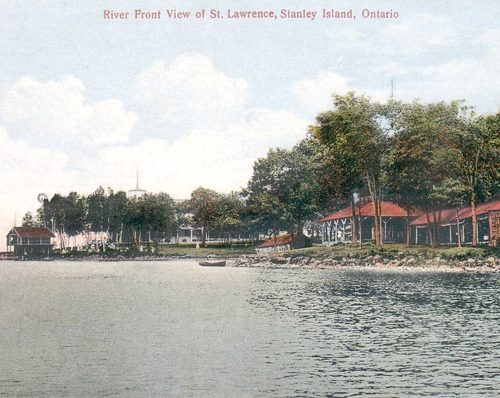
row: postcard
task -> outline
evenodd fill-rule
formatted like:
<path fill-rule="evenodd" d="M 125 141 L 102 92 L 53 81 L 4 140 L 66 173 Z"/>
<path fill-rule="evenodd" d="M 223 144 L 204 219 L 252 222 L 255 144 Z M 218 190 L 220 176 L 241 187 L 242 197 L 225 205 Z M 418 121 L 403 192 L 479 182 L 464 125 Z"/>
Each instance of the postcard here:
<path fill-rule="evenodd" d="M 500 219 L 498 160 L 498 116 L 500 109 L 500 2 L 484 1 L 210 0 L 13 1 L 0 1 L 0 257 L 8 260 L 0 262 L 0 396 L 206 396 L 260 397 L 283 396 L 491 396 L 499 384 L 492 303 L 498 301 L 498 250 Z M 440 272 L 403 274 L 386 270 L 414 265 Z M 487 275 L 481 283 L 475 276 L 483 270 Z M 442 253 L 437 246 L 459 251 Z"/>

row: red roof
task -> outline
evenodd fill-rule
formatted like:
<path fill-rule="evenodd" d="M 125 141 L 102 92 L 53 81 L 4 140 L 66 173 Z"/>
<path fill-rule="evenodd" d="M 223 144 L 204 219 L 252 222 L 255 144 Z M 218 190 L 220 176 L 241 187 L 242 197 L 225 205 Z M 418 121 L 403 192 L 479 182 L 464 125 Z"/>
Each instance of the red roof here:
<path fill-rule="evenodd" d="M 15 227 L 9 232 L 9 236 L 13 232 L 18 234 L 22 239 L 29 238 L 51 238 L 55 237 L 53 233 L 48 229 L 44 227 Z"/>
<path fill-rule="evenodd" d="M 476 215 L 479 215 L 487 213 L 491 211 L 500 211 L 500 200 L 493 200 L 495 201 L 488 202 L 481 204 L 476 207 Z M 467 218 L 472 216 L 472 212 L 471 207 L 467 207 L 465 212 L 464 213 L 463 218 Z"/>
<path fill-rule="evenodd" d="M 439 211 L 434 214 L 434 212 L 430 212 L 426 214 L 425 213 L 421 215 L 410 223 L 410 225 L 426 225 L 428 216 L 430 223 L 441 222 L 446 222 L 456 217 L 456 209 L 444 209 Z M 462 215 L 465 209 L 459 209 L 458 212 L 459 218 L 463 218 Z"/>
<path fill-rule="evenodd" d="M 399 205 L 393 202 L 389 201 L 381 201 L 381 215 L 384 217 L 407 217 L 408 215 L 407 210 Z M 329 215 L 319 220 L 321 222 L 323 222 L 345 218 L 349 218 L 353 216 L 352 212 L 352 208 L 350 206 Z M 356 211 L 355 215 L 360 215 L 360 209 L 361 211 L 361 216 L 367 217 L 373 217 L 374 213 L 373 202 L 369 202 L 364 204 L 360 208 L 356 206 L 355 212 Z M 410 216 L 415 216 L 421 213 L 415 210 L 410 210 Z"/>
<path fill-rule="evenodd" d="M 444 209 L 436 212 L 436 219 L 434 219 L 434 212 L 428 212 L 429 220 L 432 223 L 436 222 L 447 223 L 456 220 L 457 213 L 456 209 Z M 476 215 L 479 215 L 487 213 L 491 211 L 500 211 L 500 200 L 496 200 L 494 201 L 481 204 L 476 207 Z M 472 210 L 470 206 L 466 207 L 458 209 L 458 218 L 461 220 L 469 218 L 472 216 Z M 410 223 L 410 225 L 427 225 L 427 218 L 426 214 L 423 214 L 417 218 Z"/>
<path fill-rule="evenodd" d="M 279 235 L 274 238 L 269 239 L 264 242 L 260 245 L 259 244 L 258 248 L 262 248 L 271 247 L 289 244 L 292 242 L 292 235 L 290 234 L 282 234 L 284 235 Z"/>

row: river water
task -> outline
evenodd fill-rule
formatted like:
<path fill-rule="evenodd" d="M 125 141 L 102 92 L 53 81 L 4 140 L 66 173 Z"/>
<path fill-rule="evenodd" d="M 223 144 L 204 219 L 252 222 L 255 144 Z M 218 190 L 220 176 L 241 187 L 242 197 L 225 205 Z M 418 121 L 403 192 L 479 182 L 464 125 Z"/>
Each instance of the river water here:
<path fill-rule="evenodd" d="M 356 396 L 387 397 L 438 396 L 451 397 L 498 396 L 500 389 L 500 278 L 498 274 L 251 268 L 201 268 L 193 261 L 137 262 L 3 262 L 0 267 L 0 395 L 11 397 L 141 397 L 162 396 L 185 397 L 339 397 Z"/>

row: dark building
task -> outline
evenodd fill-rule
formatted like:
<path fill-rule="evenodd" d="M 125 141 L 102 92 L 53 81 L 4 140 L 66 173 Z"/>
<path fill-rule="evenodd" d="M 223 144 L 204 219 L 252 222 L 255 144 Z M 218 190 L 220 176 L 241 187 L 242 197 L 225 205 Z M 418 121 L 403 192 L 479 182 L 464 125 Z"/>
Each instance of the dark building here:
<path fill-rule="evenodd" d="M 51 252 L 53 245 L 52 239 L 55 238 L 54 234 L 48 229 L 44 227 L 27 227 L 13 227 L 6 237 L 7 239 L 7 251 L 12 251 L 15 256 L 38 256 L 47 255 Z"/>

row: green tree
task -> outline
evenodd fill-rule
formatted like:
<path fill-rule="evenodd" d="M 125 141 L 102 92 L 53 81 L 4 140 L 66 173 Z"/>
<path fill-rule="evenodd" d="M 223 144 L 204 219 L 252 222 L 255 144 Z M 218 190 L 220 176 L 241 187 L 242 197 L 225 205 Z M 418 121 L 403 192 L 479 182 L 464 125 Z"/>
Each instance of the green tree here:
<path fill-rule="evenodd" d="M 460 108 L 458 101 L 451 103 L 421 104 L 417 102 L 409 104 L 399 104 L 399 110 L 391 120 L 394 126 L 395 133 L 391 138 L 391 145 L 386 168 L 388 179 L 387 185 L 390 191 L 398 196 L 399 201 L 408 208 L 417 207 L 425 211 L 427 215 L 428 231 L 430 243 L 434 246 L 438 245 L 437 232 L 440 221 L 441 209 L 450 206 L 457 206 L 463 201 L 465 193 L 464 187 L 457 182 L 458 163 L 456 154 L 450 144 L 459 126 L 458 116 Z"/>
<path fill-rule="evenodd" d="M 270 150 L 265 158 L 258 159 L 254 164 L 252 177 L 245 191 L 247 197 L 248 205 L 261 226 L 272 230 L 275 235 L 282 227 L 298 234 L 302 234 L 303 224 L 307 219 L 315 214 L 318 208 L 318 197 L 319 187 L 314 168 L 314 144 L 309 140 L 304 140 L 290 150 L 277 148 Z"/>
<path fill-rule="evenodd" d="M 35 226 L 37 225 L 37 221 L 36 220 L 33 216 L 32 212 L 28 211 L 23 217 L 22 222 L 22 226 Z"/>
<path fill-rule="evenodd" d="M 237 192 L 233 192 L 229 194 L 220 194 L 217 212 L 213 224 L 213 229 L 217 232 L 219 236 L 226 239 L 230 242 L 231 236 L 238 234 L 239 230 L 243 223 L 244 201 L 242 197 Z"/>
<path fill-rule="evenodd" d="M 152 236 L 156 246 L 156 250 L 158 250 L 158 243 L 161 236 L 171 237 L 170 236 L 175 226 L 175 205 L 173 200 L 167 193 L 161 193 L 157 194 L 147 194 L 143 196 L 138 200 L 141 204 L 140 209 L 144 212 L 143 217 L 143 223 L 142 227 Z"/>
<path fill-rule="evenodd" d="M 43 224 L 49 227 L 53 230 L 58 232 L 63 230 L 63 226 L 65 222 L 65 216 L 63 204 L 63 196 L 59 194 L 55 194 L 50 200 L 45 199 L 41 207 L 41 211 L 38 212 L 38 215 L 42 218 Z"/>
<path fill-rule="evenodd" d="M 192 192 L 190 197 L 188 206 L 193 215 L 194 222 L 198 224 L 202 231 L 202 246 L 205 246 L 208 228 L 216 221 L 219 211 L 221 195 L 215 191 L 203 187 L 199 187 Z"/>
<path fill-rule="evenodd" d="M 133 197 L 127 200 L 125 208 L 124 217 L 124 223 L 129 229 L 132 241 L 132 246 L 134 249 L 138 249 L 140 245 L 142 232 L 146 222 L 145 218 L 144 203 L 139 198 Z"/>
<path fill-rule="evenodd" d="M 101 232 L 109 230 L 109 200 L 104 189 L 100 185 L 95 191 L 86 198 L 87 206 L 87 221 L 90 231 L 95 232 Z"/>
<path fill-rule="evenodd" d="M 479 201 L 490 198 L 497 192 L 500 173 L 500 131 L 499 124 L 500 114 L 483 117 L 477 117 L 471 108 L 465 106 L 461 106 L 457 115 L 458 120 L 457 127 L 450 136 L 447 143 L 456 158 L 457 170 L 457 179 L 462 184 L 471 208 L 472 218 L 472 246 L 477 246 L 477 225 L 476 208 Z"/>
<path fill-rule="evenodd" d="M 380 224 L 380 203 L 384 177 L 383 170 L 383 165 L 388 143 L 387 136 L 388 126 L 384 116 L 384 110 L 379 104 L 373 103 L 365 96 L 357 96 L 351 92 L 344 96 L 337 95 L 333 96 L 334 109 L 319 114 L 316 118 L 316 124 L 310 127 L 310 133 L 330 148 L 327 160 L 330 164 L 332 178 L 330 182 L 333 188 L 339 188 L 338 195 L 346 200 L 350 198 L 353 189 L 362 181 L 366 184 L 372 200 L 374 211 L 375 246 L 379 247 L 381 243 Z"/>
<path fill-rule="evenodd" d="M 147 194 L 137 198 L 131 198 L 126 202 L 124 216 L 124 224 L 130 228 L 133 246 L 136 248 L 140 245 L 142 234 L 148 233 L 148 246 L 151 236 L 155 243 L 157 250 L 160 237 L 166 235 L 170 236 L 175 226 L 175 208 L 173 199 L 167 193 L 161 193 L 157 194 Z"/>
<path fill-rule="evenodd" d="M 67 197 L 63 198 L 63 208 L 64 216 L 65 224 L 64 222 L 65 232 L 69 237 L 73 237 L 83 232 L 85 228 L 86 211 L 85 206 L 85 198 L 81 196 L 76 192 L 70 192 Z"/>
<path fill-rule="evenodd" d="M 37 212 L 40 219 L 40 223 L 51 228 L 58 233 L 60 233 L 62 238 L 66 235 L 72 238 L 85 230 L 86 208 L 85 198 L 81 196 L 76 192 L 70 192 L 67 197 L 56 193 L 50 200 L 45 200 L 41 207 Z M 64 239 L 62 239 L 62 244 L 65 244 Z"/>
<path fill-rule="evenodd" d="M 113 240 L 121 243 L 122 240 L 123 228 L 125 221 L 127 205 L 127 199 L 125 191 L 120 191 L 114 192 L 112 189 L 108 188 L 108 222 L 109 230 L 112 235 Z"/>

